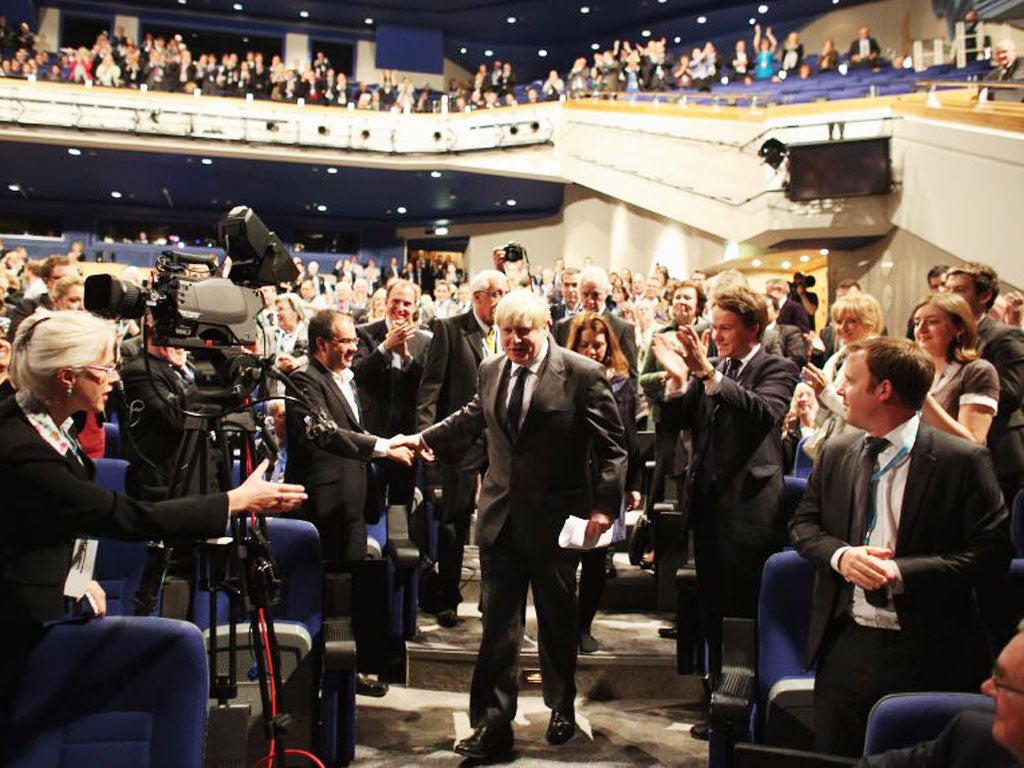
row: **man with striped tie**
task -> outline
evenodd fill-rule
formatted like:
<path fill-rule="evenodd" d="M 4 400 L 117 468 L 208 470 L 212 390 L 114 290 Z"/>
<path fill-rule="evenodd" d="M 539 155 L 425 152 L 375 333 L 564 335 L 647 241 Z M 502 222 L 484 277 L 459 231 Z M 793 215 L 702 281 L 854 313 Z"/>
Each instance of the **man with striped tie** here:
<path fill-rule="evenodd" d="M 494 309 L 510 288 L 505 274 L 496 270 L 483 270 L 471 280 L 472 308 L 466 313 L 436 321 L 432 326 L 433 336 L 426 357 L 417 396 L 417 432 L 423 431 L 469 403 L 477 392 L 477 367 L 484 358 L 501 350 L 494 321 Z M 459 588 L 463 555 L 475 502 L 477 480 L 486 465 L 482 435 L 457 461 L 443 464 L 440 469 L 443 498 L 443 516 L 439 544 L 439 594 L 429 596 L 436 601 L 437 619 L 442 626 L 453 627 L 458 623 L 457 609 L 461 599 Z"/>

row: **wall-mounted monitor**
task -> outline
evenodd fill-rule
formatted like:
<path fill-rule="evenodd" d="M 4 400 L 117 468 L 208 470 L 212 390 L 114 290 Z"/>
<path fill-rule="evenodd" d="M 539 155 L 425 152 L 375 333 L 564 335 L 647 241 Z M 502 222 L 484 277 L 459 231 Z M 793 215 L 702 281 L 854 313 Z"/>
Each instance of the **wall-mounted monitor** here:
<path fill-rule="evenodd" d="M 788 145 L 789 178 L 786 189 L 787 198 L 794 201 L 808 201 L 820 199 L 889 194 L 892 178 L 889 137 Z"/>

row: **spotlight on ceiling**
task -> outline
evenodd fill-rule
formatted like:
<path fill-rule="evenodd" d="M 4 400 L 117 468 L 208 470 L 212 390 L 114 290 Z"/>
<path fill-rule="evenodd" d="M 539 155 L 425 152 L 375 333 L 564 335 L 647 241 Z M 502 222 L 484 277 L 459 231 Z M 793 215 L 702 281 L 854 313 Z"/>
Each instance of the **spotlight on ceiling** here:
<path fill-rule="evenodd" d="M 758 153 L 762 160 L 774 169 L 778 169 L 788 154 L 788 147 L 776 138 L 769 138 L 761 147 Z"/>

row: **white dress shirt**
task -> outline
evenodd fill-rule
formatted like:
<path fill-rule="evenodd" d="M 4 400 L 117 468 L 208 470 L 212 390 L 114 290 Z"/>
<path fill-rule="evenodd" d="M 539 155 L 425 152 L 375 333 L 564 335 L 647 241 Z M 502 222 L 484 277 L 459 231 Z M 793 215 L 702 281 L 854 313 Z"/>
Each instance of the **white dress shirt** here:
<path fill-rule="evenodd" d="M 523 399 L 518 428 L 521 428 L 529 407 L 538 379 L 538 371 L 548 352 L 548 343 L 546 339 L 540 351 L 531 363 L 525 366 L 512 362 L 507 389 L 505 396 L 506 413 L 516 379 L 516 372 L 521 368 L 526 368 L 530 373 L 525 376 Z"/>

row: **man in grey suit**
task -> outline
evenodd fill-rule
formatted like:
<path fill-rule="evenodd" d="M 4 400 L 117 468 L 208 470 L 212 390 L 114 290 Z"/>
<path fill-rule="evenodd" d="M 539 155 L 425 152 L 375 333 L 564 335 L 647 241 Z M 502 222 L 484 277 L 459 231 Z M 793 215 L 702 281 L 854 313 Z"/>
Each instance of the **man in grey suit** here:
<path fill-rule="evenodd" d="M 511 724 L 516 712 L 518 654 L 522 637 L 527 587 L 532 587 L 539 625 L 538 641 L 545 704 L 553 709 L 546 736 L 552 745 L 567 742 L 575 732 L 574 704 L 577 645 L 575 588 L 578 551 L 559 547 L 558 536 L 569 515 L 587 519 L 587 540 L 592 541 L 610 527 L 621 506 L 626 466 L 626 446 L 620 417 L 603 367 L 575 353 L 558 348 L 550 337 L 550 316 L 546 299 L 529 291 L 513 291 L 498 304 L 495 317 L 505 355 L 489 357 L 480 365 L 478 392 L 466 407 L 407 442 L 425 452 L 434 451 L 442 461 L 456 457 L 486 429 L 488 466 L 478 506 L 477 539 L 480 549 L 484 611 L 482 637 L 471 689 L 470 714 L 474 733 L 456 746 L 456 752 L 471 759 L 491 759 L 511 752 L 513 740 Z"/>
<path fill-rule="evenodd" d="M 465 406 L 472 400 L 477 390 L 477 368 L 484 358 L 500 350 L 494 318 L 495 308 L 509 288 L 505 274 L 496 270 L 482 270 L 471 282 L 473 307 L 469 312 L 437 321 L 433 325 L 433 336 L 426 357 L 418 390 L 416 423 L 418 432 L 424 430 Z M 454 461 L 441 466 L 442 520 L 438 546 L 439 588 L 437 611 L 438 624 L 450 628 L 458 625 L 457 608 L 461 601 L 460 582 L 464 549 L 475 504 L 478 479 L 486 465 L 484 440 L 482 435 Z"/>
<path fill-rule="evenodd" d="M 601 314 L 607 320 L 615 334 L 620 347 L 629 364 L 630 375 L 635 381 L 638 377 L 638 352 L 634 326 L 626 320 L 607 312 L 607 299 L 611 291 L 610 281 L 607 273 L 603 268 L 591 266 L 583 269 L 579 274 L 579 285 L 581 304 L 583 311 Z M 554 325 L 554 335 L 559 345 L 565 347 L 569 339 L 574 316 L 568 315 Z"/>

